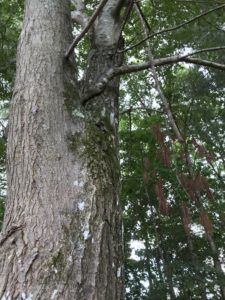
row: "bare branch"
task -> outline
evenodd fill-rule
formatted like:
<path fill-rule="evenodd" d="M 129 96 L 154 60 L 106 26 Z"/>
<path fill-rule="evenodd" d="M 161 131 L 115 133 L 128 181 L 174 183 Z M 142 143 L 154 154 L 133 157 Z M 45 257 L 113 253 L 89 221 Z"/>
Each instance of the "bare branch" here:
<path fill-rule="evenodd" d="M 225 64 L 222 64 L 214 62 L 209 61 L 196 58 L 190 58 L 188 57 L 181 60 L 182 61 L 188 63 L 190 63 L 203 66 L 214 68 L 216 69 L 225 71 Z"/>
<path fill-rule="evenodd" d="M 210 61 L 197 58 L 193 58 L 185 56 L 174 55 L 169 57 L 156 59 L 146 62 L 138 64 L 126 65 L 109 69 L 100 79 L 96 85 L 85 92 L 82 98 L 82 104 L 84 105 L 92 98 L 98 95 L 103 92 L 107 84 L 113 77 L 126 74 L 145 70 L 150 68 L 155 67 L 172 64 L 180 62 L 184 62 L 203 66 L 215 68 L 216 69 L 225 71 L 225 64 L 222 64 Z M 192 55 L 192 52 L 187 55 Z M 203 49 L 200 51 L 203 52 Z"/>
<path fill-rule="evenodd" d="M 154 64 L 156 67 L 180 62 L 184 62 L 205 66 L 215 68 L 221 70 L 225 70 L 225 64 L 222 64 L 209 61 L 196 58 L 182 57 L 183 56 L 174 55 L 176 56 L 166 57 L 167 58 L 154 59 L 154 61 L 153 62 L 151 61 L 138 64 L 129 65 L 123 66 L 114 71 L 114 76 L 119 75 L 145 70 L 152 67 L 152 64 Z"/>
<path fill-rule="evenodd" d="M 91 17 L 88 23 L 78 36 L 77 36 L 73 42 L 70 46 L 68 50 L 65 55 L 65 58 L 68 58 L 70 56 L 74 49 L 77 45 L 82 39 L 89 30 L 100 13 L 108 1 L 109 0 L 102 0 L 100 4 L 99 5 L 96 10 Z"/>
<path fill-rule="evenodd" d="M 178 127 L 170 106 L 169 102 L 165 96 L 158 77 L 154 63 L 153 64 L 154 58 L 152 53 L 150 41 L 148 39 L 147 43 L 146 50 L 149 60 L 152 61 L 151 73 L 154 81 L 155 88 L 161 100 L 163 109 L 168 118 L 168 122 L 173 129 L 177 138 L 180 142 L 181 142 L 185 141 L 180 130 Z M 135 4 L 135 6 L 136 10 L 141 22 L 145 36 L 149 36 L 148 35 L 150 28 L 150 27 L 144 15 L 140 6 L 141 5 Z"/>
<path fill-rule="evenodd" d="M 155 112 L 156 112 L 160 114 L 163 114 L 163 111 L 158 110 L 154 108 L 150 108 L 145 106 L 146 107 L 130 107 L 129 109 L 123 110 L 120 114 L 122 115 L 128 113 L 130 113 L 138 111 L 144 111 L 146 113 L 150 112 L 148 111 Z"/>
<path fill-rule="evenodd" d="M 217 46 L 219 47 L 214 47 L 201 49 L 197 50 L 194 51 L 186 54 L 181 57 L 181 58 L 185 58 L 190 56 L 194 56 L 193 55 L 205 52 L 212 52 L 220 50 L 224 50 L 225 48 L 225 46 Z"/>
<path fill-rule="evenodd" d="M 198 15 L 191 19 L 176 26 L 170 28 L 164 29 L 154 33 L 152 33 L 145 38 L 139 42 L 123 50 L 119 51 L 120 52 L 125 52 L 131 50 L 136 47 L 147 41 L 147 40 L 160 34 L 162 34 L 176 30 L 189 24 L 211 13 L 224 7 L 225 7 L 225 4 L 223 4 L 221 5 L 216 7 L 203 13 Z"/>
<path fill-rule="evenodd" d="M 82 105 L 86 105 L 87 102 L 94 97 L 102 93 L 104 90 L 107 84 L 114 76 L 119 75 L 117 70 L 121 68 L 119 67 L 115 68 L 113 68 L 109 69 L 99 81 L 99 82 L 95 84 L 96 85 L 90 88 L 82 95 L 82 100 L 81 98 Z"/>

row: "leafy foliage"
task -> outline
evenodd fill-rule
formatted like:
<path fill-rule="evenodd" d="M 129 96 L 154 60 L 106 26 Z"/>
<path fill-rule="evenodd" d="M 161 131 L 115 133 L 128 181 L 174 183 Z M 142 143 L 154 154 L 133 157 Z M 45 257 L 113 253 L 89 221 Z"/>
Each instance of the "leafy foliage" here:
<path fill-rule="evenodd" d="M 183 141 L 179 141 L 170 122 L 161 98 L 154 84 L 152 73 L 147 71 L 129 75 L 123 85 L 121 107 L 122 113 L 120 126 L 122 174 L 122 197 L 124 209 L 127 299 L 219 299 L 224 285 L 224 275 L 220 261 L 224 260 L 224 160 L 224 84 L 224 73 L 201 67 L 191 67 L 184 64 L 179 64 L 174 66 L 164 67 L 157 71 L 163 93 L 177 126 L 183 137 Z M 154 56 L 159 57 L 166 56 L 176 53 L 181 53 L 195 49 L 207 48 L 222 44 L 224 10 L 220 10 L 165 35 L 158 35 L 150 41 Z M 156 32 L 162 29 L 174 27 L 216 6 L 214 1 L 150 1 L 142 1 L 142 10 L 152 32 Z M 143 32 L 140 21 L 134 12 L 126 28 L 126 42 L 130 47 L 142 39 L 139 34 L 134 36 L 133 32 Z M 131 49 L 126 59 L 135 63 L 146 60 L 145 43 Z M 214 52 L 201 54 L 201 58 L 223 62 L 224 58 Z"/>

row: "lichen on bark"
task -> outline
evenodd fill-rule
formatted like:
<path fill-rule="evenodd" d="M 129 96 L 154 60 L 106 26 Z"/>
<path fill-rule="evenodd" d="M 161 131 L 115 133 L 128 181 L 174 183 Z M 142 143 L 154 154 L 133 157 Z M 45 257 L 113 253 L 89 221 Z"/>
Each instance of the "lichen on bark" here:
<path fill-rule="evenodd" d="M 7 237 L 0 246 L 0 298 L 9 297 L 19 299 L 25 295 L 32 295 L 32 300 L 43 299 L 81 299 L 116 300 L 123 299 L 123 281 L 121 276 L 117 277 L 117 270 L 122 268 L 122 241 L 120 208 L 118 200 L 119 194 L 118 131 L 118 98 L 119 78 L 112 80 L 101 95 L 92 99 L 86 106 L 81 107 L 80 98 L 81 92 L 87 88 L 106 70 L 119 62 L 115 49 L 116 41 L 110 46 L 103 37 L 101 47 L 99 47 L 100 35 L 91 46 L 89 61 L 82 87 L 78 85 L 76 67 L 72 57 L 65 63 L 64 54 L 72 40 L 70 21 L 69 1 L 65 0 L 56 1 L 48 0 L 39 1 L 27 0 L 23 29 L 18 47 L 17 76 L 11 108 L 8 144 L 8 197 L 2 235 Z M 98 21 L 98 27 L 105 24 L 102 18 L 107 15 L 112 6 L 113 0 L 102 13 Z M 112 28 L 114 20 L 109 16 L 109 21 Z"/>

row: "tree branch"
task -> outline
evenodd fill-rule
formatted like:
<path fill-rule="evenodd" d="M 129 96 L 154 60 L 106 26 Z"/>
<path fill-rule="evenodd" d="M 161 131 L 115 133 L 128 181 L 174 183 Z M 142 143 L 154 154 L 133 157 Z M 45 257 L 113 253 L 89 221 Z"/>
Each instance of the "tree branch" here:
<path fill-rule="evenodd" d="M 216 69 L 225 71 L 225 64 L 222 64 L 214 62 L 209 61 L 196 58 L 192 58 L 186 57 L 188 58 L 183 58 L 183 59 L 179 61 L 182 61 L 188 63 L 204 66 L 214 68 Z"/>
<path fill-rule="evenodd" d="M 170 28 L 164 29 L 154 33 L 152 33 L 142 40 L 135 44 L 123 50 L 119 51 L 120 52 L 125 52 L 131 50 L 136 47 L 147 41 L 147 40 L 160 34 L 162 34 L 176 30 L 189 24 L 211 13 L 224 7 L 225 7 L 225 4 L 218 6 L 201 14 L 198 15 L 193 18 L 189 19 L 189 20 L 178 25 Z"/>
<path fill-rule="evenodd" d="M 180 130 L 177 125 L 176 121 L 173 114 L 168 101 L 164 94 L 163 90 L 160 83 L 157 72 L 155 66 L 152 62 L 151 72 L 154 82 L 155 88 L 161 100 L 162 105 L 164 112 L 167 116 L 168 118 L 168 122 L 174 131 L 177 138 L 180 142 L 183 142 L 184 140 L 183 136 Z M 150 28 L 150 27 L 144 15 L 140 6 L 136 4 L 135 5 L 136 10 L 141 22 L 145 36 L 149 36 L 148 35 Z M 150 41 L 148 39 L 146 47 L 146 50 L 149 60 L 153 62 L 154 58 L 152 53 Z"/>
<path fill-rule="evenodd" d="M 89 20 L 88 24 L 85 27 L 81 32 L 74 40 L 72 44 L 70 46 L 68 50 L 65 55 L 65 59 L 66 57 L 68 59 L 71 54 L 72 53 L 74 49 L 77 45 L 82 39 L 89 30 L 100 13 L 108 1 L 109 0 L 102 0 L 98 7 Z"/>
<path fill-rule="evenodd" d="M 183 55 L 182 56 L 181 58 L 185 58 L 190 56 L 194 56 L 193 55 L 205 52 L 211 52 L 219 50 L 224 50 L 225 48 L 225 46 L 217 46 L 219 47 L 214 47 L 201 49 L 197 50 L 194 51 Z"/>
<path fill-rule="evenodd" d="M 212 50 L 214 48 L 208 48 L 204 49 L 197 50 L 193 52 L 182 56 L 176 55 L 168 57 L 156 59 L 146 62 L 138 64 L 126 65 L 109 69 L 100 79 L 98 83 L 96 83 L 94 87 L 91 88 L 83 94 L 82 101 L 83 106 L 92 98 L 98 95 L 103 92 L 107 84 L 113 77 L 126 74 L 145 70 L 150 68 L 155 67 L 172 64 L 180 62 L 184 62 L 203 66 L 215 68 L 216 69 L 225 71 L 225 64 L 222 64 L 198 58 L 194 58 L 188 57 L 197 53 L 204 52 L 208 49 Z M 217 47 L 213 50 L 224 50 L 225 47 Z"/>
<path fill-rule="evenodd" d="M 159 111 L 159 110 L 153 108 L 149 108 L 145 106 L 146 107 L 132 107 L 128 109 L 122 111 L 120 114 L 121 115 L 128 113 L 130 113 L 138 111 L 146 111 L 144 112 L 148 113 L 148 111 L 156 112 L 160 114 L 163 114 L 163 111 Z"/>

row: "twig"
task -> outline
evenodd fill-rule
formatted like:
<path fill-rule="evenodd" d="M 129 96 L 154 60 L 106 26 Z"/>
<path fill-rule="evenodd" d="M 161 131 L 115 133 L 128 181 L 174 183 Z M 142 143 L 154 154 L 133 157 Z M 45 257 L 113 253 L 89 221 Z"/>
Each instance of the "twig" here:
<path fill-rule="evenodd" d="M 125 52 L 131 50 L 136 47 L 140 45 L 149 39 L 156 36 L 157 35 L 162 34 L 176 30 L 181 28 L 182 27 L 187 25 L 211 13 L 224 7 L 225 7 L 225 4 L 218 6 L 201 14 L 198 15 L 193 18 L 189 19 L 189 20 L 178 25 L 170 28 L 164 29 L 154 33 L 152 33 L 142 40 L 135 44 L 125 49 L 120 51 L 121 52 Z"/>
<path fill-rule="evenodd" d="M 210 52 L 220 50 L 224 50 L 225 48 L 225 46 L 219 46 L 217 47 L 206 48 L 202 49 L 196 50 L 190 53 L 185 54 L 182 56 L 181 57 L 181 58 L 185 58 L 190 56 L 194 56 L 193 55 L 205 52 Z"/>
<path fill-rule="evenodd" d="M 221 70 L 225 71 L 225 65 L 223 64 L 221 64 L 209 61 L 196 58 L 190 58 L 188 57 L 181 60 L 182 61 L 188 63 L 197 64 L 195 65 L 200 65 L 208 67 L 210 67 Z"/>
<path fill-rule="evenodd" d="M 68 50 L 65 55 L 65 59 L 66 57 L 68 59 L 71 54 L 72 53 L 74 49 L 77 45 L 82 39 L 89 30 L 100 13 L 108 1 L 109 0 L 102 0 L 98 7 L 89 20 L 88 24 L 85 27 L 81 32 L 74 40 L 70 46 Z"/>
<path fill-rule="evenodd" d="M 133 112 L 141 110 L 146 111 L 147 114 L 148 112 L 149 111 L 156 112 L 160 114 L 164 113 L 162 112 L 164 111 L 160 111 L 158 110 L 153 108 L 149 108 L 145 106 L 146 107 L 132 107 L 121 112 L 120 114 L 122 115 L 124 114 Z"/>

